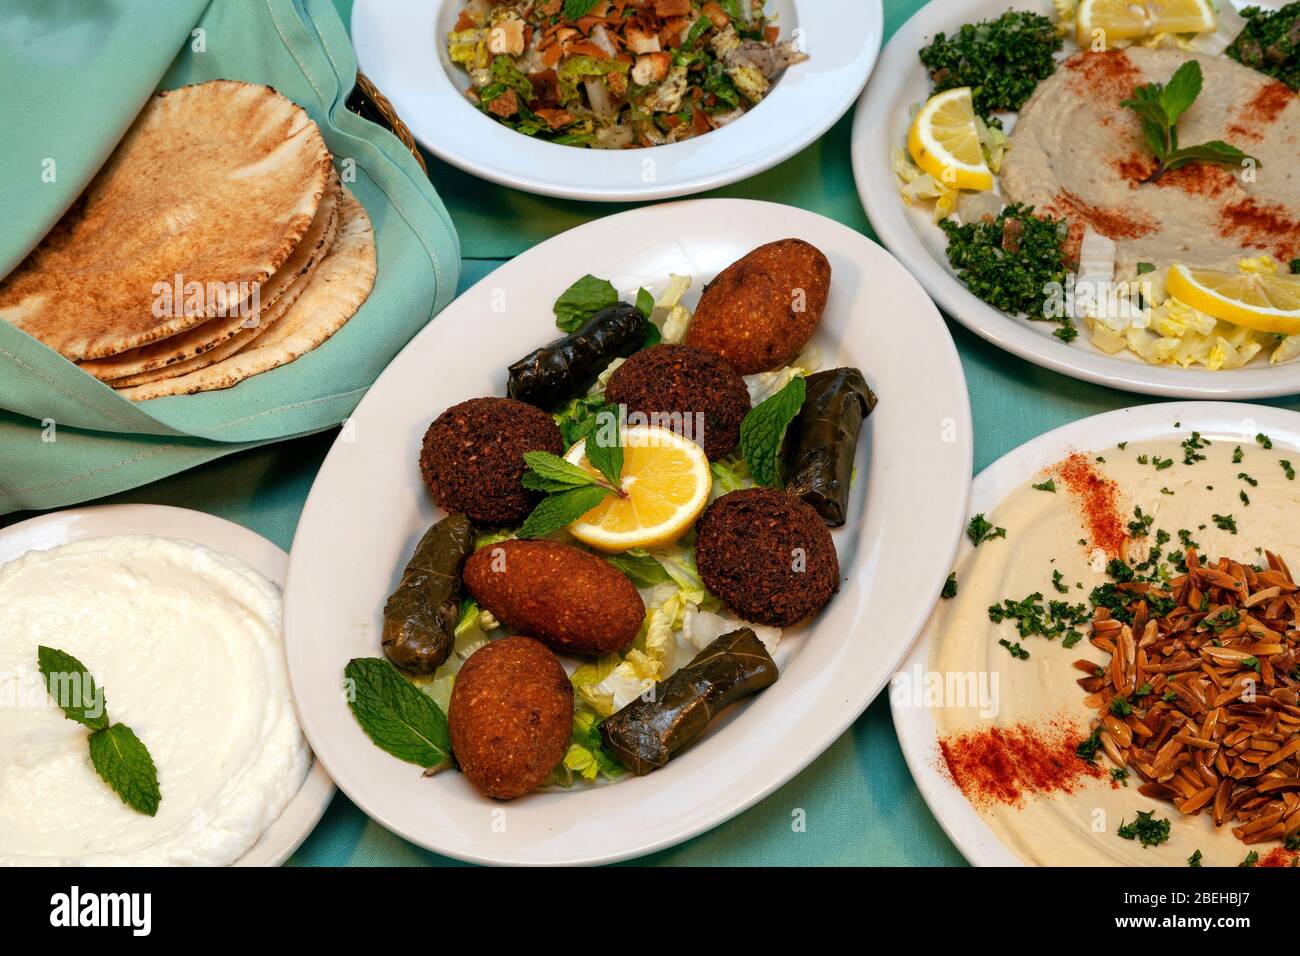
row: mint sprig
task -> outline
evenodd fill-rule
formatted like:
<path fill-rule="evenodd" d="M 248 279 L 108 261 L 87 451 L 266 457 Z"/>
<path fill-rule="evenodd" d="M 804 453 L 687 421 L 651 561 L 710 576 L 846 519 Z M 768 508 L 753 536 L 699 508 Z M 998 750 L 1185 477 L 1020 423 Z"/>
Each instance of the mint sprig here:
<path fill-rule="evenodd" d="M 380 748 L 394 757 L 421 767 L 428 773 L 450 765 L 453 761 L 447 718 L 436 703 L 402 676 L 390 662 L 381 658 L 358 658 L 350 661 L 345 668 L 351 710 L 367 736 Z"/>
<path fill-rule="evenodd" d="M 586 460 L 599 471 L 598 475 L 547 452 L 534 451 L 523 455 L 528 468 L 522 479 L 523 487 L 548 494 L 528 516 L 518 531 L 519 538 L 540 538 L 571 524 L 600 503 L 610 494 L 626 495 L 621 486 L 624 462 L 623 443 L 618 413 L 608 406 L 598 412 L 586 438 L 585 453 Z"/>
<path fill-rule="evenodd" d="M 128 806 L 151 817 L 156 815 L 161 797 L 157 779 L 157 771 L 147 747 L 142 743 L 131 728 L 123 724 L 114 724 L 92 734 L 88 740 L 92 763 L 98 773 Z"/>
<path fill-rule="evenodd" d="M 1136 87 L 1133 98 L 1122 101 L 1121 105 L 1131 109 L 1139 115 L 1145 137 L 1158 162 L 1156 169 L 1143 182 L 1155 183 L 1165 174 L 1194 162 L 1237 165 L 1249 160 L 1258 164 L 1258 159 L 1219 139 L 1183 149 L 1179 144 L 1177 124 L 1182 115 L 1195 103 L 1203 89 L 1203 72 L 1198 60 L 1189 60 L 1176 71 L 1167 84 L 1153 83 Z"/>
<path fill-rule="evenodd" d="M 598 413 L 595 427 L 586 440 L 585 453 L 587 460 L 603 474 L 613 487 L 617 488 L 621 487 L 624 458 L 621 431 L 618 413 L 612 409 L 607 408 Z"/>
<path fill-rule="evenodd" d="M 156 815 L 161 799 L 156 767 L 148 750 L 129 726 L 110 723 L 106 705 L 106 696 L 96 683 L 85 665 L 68 653 L 42 645 L 38 647 L 37 662 L 48 692 L 67 718 L 91 729 L 88 741 L 92 763 L 99 775 L 129 807 L 151 817 Z"/>
<path fill-rule="evenodd" d="M 740 436 L 741 450 L 755 482 L 760 486 L 775 487 L 780 483 L 780 454 L 785 432 L 800 410 L 806 397 L 806 380 L 800 376 L 792 379 L 779 391 L 751 410 L 742 421 Z"/>
<path fill-rule="evenodd" d="M 525 520 L 518 533 L 518 537 L 527 539 L 543 537 L 572 523 L 605 500 L 611 491 L 603 485 L 592 485 L 548 495 L 538 504 Z"/>

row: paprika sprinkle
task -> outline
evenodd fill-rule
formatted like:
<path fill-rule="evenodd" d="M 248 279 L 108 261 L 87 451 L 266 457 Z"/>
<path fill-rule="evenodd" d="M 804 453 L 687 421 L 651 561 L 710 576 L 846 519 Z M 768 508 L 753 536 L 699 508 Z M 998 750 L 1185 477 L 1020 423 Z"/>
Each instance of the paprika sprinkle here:
<path fill-rule="evenodd" d="M 1110 558 L 1119 557 L 1128 536 L 1125 521 L 1119 510 L 1119 491 L 1115 482 L 1101 475 L 1087 455 L 1076 452 L 1051 469 L 1060 478 L 1081 506 L 1090 541 L 1095 548 L 1101 548 Z"/>
<path fill-rule="evenodd" d="M 993 727 L 941 739 L 939 744 L 948 773 L 970 802 L 977 807 L 995 804 L 1018 805 L 1029 795 L 1074 792 L 1083 781 L 1105 775 L 1098 765 L 1084 761 L 1076 753 L 1077 745 L 1089 735 L 1069 721 L 1061 719 L 1042 725 L 1020 723 L 1007 727 Z"/>

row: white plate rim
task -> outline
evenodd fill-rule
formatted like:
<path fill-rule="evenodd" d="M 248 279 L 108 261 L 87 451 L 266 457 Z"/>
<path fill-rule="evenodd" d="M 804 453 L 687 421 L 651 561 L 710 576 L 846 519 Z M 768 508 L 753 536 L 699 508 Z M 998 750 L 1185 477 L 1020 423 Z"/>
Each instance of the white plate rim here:
<path fill-rule="evenodd" d="M 1008 8 L 1033 9 L 1053 16 L 1048 0 L 932 0 L 905 23 L 890 40 L 856 109 L 852 137 L 852 165 L 861 202 L 878 237 L 917 277 L 946 313 L 993 345 L 1037 365 L 1077 379 L 1132 392 L 1174 398 L 1233 400 L 1275 397 L 1300 392 L 1300 364 L 1255 367 L 1221 372 L 1153 366 L 1137 360 L 1122 359 L 1057 340 L 1044 326 L 1000 312 L 975 296 L 932 254 L 917 234 L 916 214 L 906 209 L 898 193 L 890 159 L 892 148 L 903 143 L 898 121 L 917 98 L 909 93 L 925 73 L 916 53 L 938 30 L 948 31 L 960 24 L 997 16 Z M 1250 4 L 1233 0 L 1238 7 Z"/>
<path fill-rule="evenodd" d="M 484 279 L 458 300 L 464 310 L 507 284 L 515 273 L 533 271 L 539 263 L 572 262 L 571 249 L 601 247 L 595 236 L 654 234 L 658 228 L 684 230 L 693 216 L 709 225 L 700 232 L 735 234 L 737 223 L 762 221 L 761 236 L 745 235 L 746 248 L 783 236 L 800 235 L 816 243 L 836 242 L 832 258 L 844 247 L 859 250 L 875 269 L 889 270 L 918 310 L 914 321 L 930 349 L 932 394 L 944 394 L 938 405 L 950 410 L 948 451 L 933 456 L 943 462 L 936 475 L 927 471 L 919 483 L 941 482 L 945 492 L 926 496 L 928 512 L 913 521 L 944 528 L 912 557 L 924 562 L 922 604 L 909 604 L 907 624 L 891 631 L 891 650 L 877 661 L 871 684 L 836 668 L 817 689 L 828 687 L 840 695 L 833 717 L 800 752 L 720 804 L 710 806 L 655 838 L 624 837 L 623 842 L 533 855 L 467 843 L 379 810 L 366 787 L 377 788 L 374 777 L 384 769 L 377 759 L 395 762 L 361 734 L 338 689 L 312 689 L 307 671 L 320 653 L 319 624 L 338 618 L 335 611 L 314 622 L 315 603 L 308 587 L 298 588 L 299 577 L 320 577 L 311 560 L 325 541 L 315 532 L 340 516 L 329 511 L 337 490 L 331 486 L 333 469 L 346 443 L 342 439 L 331 449 L 311 490 L 292 546 L 286 593 L 286 639 L 296 699 L 301 700 L 304 729 L 337 785 L 357 806 L 390 831 L 426 849 L 469 862 L 515 865 L 569 865 L 617 862 L 678 844 L 731 818 L 783 785 L 832 744 L 856 719 L 885 684 L 938 595 L 964 525 L 973 447 L 969 401 L 958 355 L 938 311 L 902 267 L 870 239 L 834 221 L 800 209 L 752 200 L 699 199 L 632 210 L 575 228 L 527 252 Z M 385 415 L 383 402 L 389 381 L 424 355 L 435 354 L 440 325 L 458 307 L 455 303 L 412 341 L 381 376 L 351 418 L 357 436 L 371 427 L 370 419 Z M 858 543 L 858 566 L 850 570 L 859 579 L 865 578 L 869 556 L 873 566 L 879 563 L 874 541 Z M 651 776 L 615 784 L 631 788 L 659 780 L 682 781 L 671 765 Z M 430 399 L 421 421 L 426 422 L 446 405 L 469 396 L 458 395 L 445 402 Z M 363 653 L 378 654 L 373 624 L 368 624 Z M 916 406 L 905 412 L 899 406 L 898 413 L 914 434 Z M 600 263 L 587 260 L 577 270 L 601 273 Z M 580 800 L 606 788 L 596 788 L 583 794 L 563 795 L 564 800 Z M 872 421 L 879 421 L 885 401 L 898 401 L 883 395 Z M 879 378 L 868 363 L 863 368 L 874 385 Z M 762 694 L 745 706 L 757 706 L 770 697 Z M 415 813 L 399 802 L 403 816 Z M 836 602 L 849 601 L 843 589 Z M 861 521 L 885 519 L 868 515 Z M 539 310 L 548 313 L 549 299 Z M 875 449 L 873 463 L 883 454 Z"/>
<path fill-rule="evenodd" d="M 435 156 L 472 175 L 527 192 L 561 198 L 599 202 L 637 202 L 680 197 L 728 185 L 770 169 L 813 143 L 850 110 L 875 66 L 883 40 L 883 0 L 858 0 L 838 10 L 814 0 L 790 0 L 811 45 L 812 58 L 794 69 L 811 68 L 803 81 L 788 73 L 756 109 L 762 111 L 698 139 L 645 150 L 607 151 L 586 150 L 535 141 L 487 119 L 466 102 L 444 68 L 446 53 L 437 29 L 427 41 L 426 59 L 435 68 L 431 79 L 420 66 L 416 71 L 428 81 L 416 87 L 402 79 L 403 67 L 387 44 L 426 32 L 421 28 L 446 17 L 446 7 L 463 5 L 463 0 L 439 0 L 433 5 L 407 0 L 357 0 L 352 11 L 351 34 L 360 67 L 392 103 L 416 139 Z M 696 172 L 660 179 L 644 182 L 646 158 L 665 164 L 692 162 L 704 149 L 708 158 Z M 800 84 L 817 79 L 815 94 L 803 98 L 826 106 L 813 112 L 800 107 Z M 780 110 L 766 126 L 780 135 L 766 135 L 744 120 L 758 120 Z M 473 124 L 468 131 L 446 129 L 449 115 Z M 833 44 L 834 55 L 817 63 L 819 44 Z M 866 38 L 857 46 L 845 40 L 854 34 Z M 846 17 L 856 18 L 846 34 L 843 21 Z"/>
<path fill-rule="evenodd" d="M 1277 442 L 1300 449 L 1300 413 L 1281 408 L 1247 403 L 1188 401 L 1138 405 L 1092 416 L 1055 428 L 1006 453 L 974 477 L 970 501 L 971 513 L 992 512 L 1011 492 L 1074 449 L 1099 451 L 1121 441 L 1138 442 L 1198 431 L 1210 438 L 1231 433 L 1250 443 L 1261 429 Z M 917 787 L 937 822 L 968 862 L 976 866 L 1025 866 L 1024 862 L 1001 843 L 949 776 L 939 769 L 936 725 L 928 707 L 895 707 L 891 699 L 892 721 L 906 762 Z M 931 647 L 933 625 L 926 623 L 899 672 L 925 671 Z M 963 539 L 957 558 L 958 563 L 972 548 Z"/>
<path fill-rule="evenodd" d="M 235 522 L 204 512 L 172 506 L 148 504 L 110 504 L 78 507 L 46 513 L 0 528 L 0 566 L 33 548 L 46 549 L 77 540 L 123 534 L 148 534 L 190 541 L 241 558 L 283 589 L 289 555 L 272 542 Z M 273 867 L 282 865 L 310 835 L 333 799 L 335 788 L 320 762 L 314 758 L 308 774 L 295 796 L 253 847 L 231 865 Z"/>

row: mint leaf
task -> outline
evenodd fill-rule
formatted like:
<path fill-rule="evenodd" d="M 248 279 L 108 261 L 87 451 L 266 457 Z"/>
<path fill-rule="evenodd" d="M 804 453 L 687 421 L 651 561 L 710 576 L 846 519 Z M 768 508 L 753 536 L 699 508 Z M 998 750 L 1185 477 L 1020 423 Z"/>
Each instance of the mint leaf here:
<path fill-rule="evenodd" d="M 351 682 L 349 706 L 363 730 L 377 746 L 394 757 L 430 770 L 449 764 L 453 760 L 446 716 L 434 701 L 403 677 L 390 662 L 381 658 L 358 658 L 350 661 L 345 668 L 345 677 Z"/>
<path fill-rule="evenodd" d="M 1165 172 L 1171 171 L 1194 162 L 1203 162 L 1230 165 L 1239 165 L 1250 159 L 1258 165 L 1258 161 L 1238 148 L 1224 142 L 1216 140 L 1195 146 L 1179 149 L 1169 156 L 1164 165 Z"/>
<path fill-rule="evenodd" d="M 563 11 L 564 17 L 569 20 L 575 20 L 588 14 L 597 4 L 600 0 L 565 0 Z"/>
<path fill-rule="evenodd" d="M 44 646 L 38 646 L 38 666 L 50 695 L 68 718 L 84 725 L 94 732 L 109 727 L 106 705 L 106 696 L 97 686 L 87 668 L 76 658 L 60 650 Z"/>
<path fill-rule="evenodd" d="M 120 797 L 124 803 L 141 813 L 152 817 L 156 815 L 161 799 L 156 768 L 146 747 L 127 725 L 115 724 L 93 732 L 89 738 L 89 748 L 93 765 L 98 773 Z"/>
<path fill-rule="evenodd" d="M 806 383 L 803 377 L 794 377 L 786 386 L 751 410 L 742 421 L 740 437 L 741 450 L 755 482 L 760 486 L 775 487 L 780 483 L 779 460 L 782 442 L 787 428 L 802 407 L 806 394 Z"/>
<path fill-rule="evenodd" d="M 1201 93 L 1203 86 L 1203 73 L 1200 63 L 1195 60 L 1188 60 L 1178 69 L 1159 93 L 1160 102 L 1167 117 L 1168 125 L 1174 126 L 1182 115 L 1193 105 Z"/>
<path fill-rule="evenodd" d="M 573 488 L 598 484 L 599 479 L 584 469 L 548 452 L 534 451 L 523 454 L 524 460 L 528 466 L 521 483 L 531 490 L 547 492 L 565 491 Z"/>
<path fill-rule="evenodd" d="M 611 491 L 602 486 L 576 487 L 578 488 L 549 495 L 534 508 L 519 530 L 518 538 L 540 538 L 572 523 L 602 502 Z"/>
<path fill-rule="evenodd" d="M 638 292 L 636 299 L 635 306 L 647 320 L 649 320 L 655 307 L 655 301 L 654 297 L 648 290 L 641 288 Z"/>
<path fill-rule="evenodd" d="M 597 414 L 595 428 L 589 433 L 585 447 L 585 456 L 590 463 L 598 469 L 615 488 L 621 488 L 624 456 L 618 412 L 612 408 L 608 407 Z"/>
<path fill-rule="evenodd" d="M 554 305 L 554 312 L 557 318 L 557 326 L 568 334 L 574 332 L 590 317 L 603 309 L 618 304 L 619 300 L 618 294 L 612 284 L 606 280 L 587 275 L 576 282 L 559 297 Z"/>

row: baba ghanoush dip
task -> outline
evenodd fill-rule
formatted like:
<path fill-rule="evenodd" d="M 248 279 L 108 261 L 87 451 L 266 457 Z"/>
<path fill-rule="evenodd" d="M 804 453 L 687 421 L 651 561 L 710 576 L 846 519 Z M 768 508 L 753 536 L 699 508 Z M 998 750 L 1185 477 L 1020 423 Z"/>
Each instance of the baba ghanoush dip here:
<path fill-rule="evenodd" d="M 84 540 L 43 551 L 32 551 L 0 568 L 0 865 L 226 865 L 238 860 L 279 816 L 305 779 L 311 758 L 291 701 L 281 634 L 281 598 L 279 588 L 241 560 L 191 543 L 153 536 L 133 535 Z M 154 816 L 128 806 L 94 769 L 87 744 L 90 730 L 57 707 L 38 669 L 38 647 L 62 650 L 86 666 L 102 694 L 103 707 L 114 724 L 128 725 L 148 751 L 156 768 L 159 799 Z"/>
<path fill-rule="evenodd" d="M 1295 763 L 1300 746 L 1295 590 L 1286 567 L 1300 561 L 1300 483 L 1295 478 L 1300 453 L 1274 445 L 1267 435 L 1246 439 L 1185 433 L 1179 437 L 1072 454 L 1034 476 L 989 513 L 973 518 L 967 546 L 931 624 L 930 673 L 971 676 L 993 692 L 980 700 L 948 698 L 931 708 L 940 740 L 936 758 L 1002 843 L 1026 863 L 1045 865 L 1291 865 L 1300 822 Z"/>

